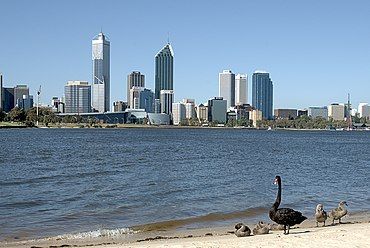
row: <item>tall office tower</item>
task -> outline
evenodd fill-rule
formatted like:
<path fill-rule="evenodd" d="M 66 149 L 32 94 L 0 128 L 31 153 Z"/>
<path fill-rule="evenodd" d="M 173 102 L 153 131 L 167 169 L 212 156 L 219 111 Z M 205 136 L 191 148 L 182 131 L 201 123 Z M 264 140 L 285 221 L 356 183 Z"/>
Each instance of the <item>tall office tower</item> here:
<path fill-rule="evenodd" d="M 174 55 L 172 47 L 168 42 L 156 55 L 155 58 L 155 99 L 160 99 L 161 90 L 173 90 L 173 65 Z"/>
<path fill-rule="evenodd" d="M 130 108 L 134 108 L 130 106 L 131 101 L 133 101 L 130 98 L 130 91 L 132 87 L 145 87 L 145 75 L 142 74 L 138 71 L 134 71 L 128 75 L 127 78 L 127 101 L 129 105 Z"/>
<path fill-rule="evenodd" d="M 231 70 L 223 70 L 223 72 L 219 74 L 219 96 L 224 98 L 223 99 L 227 101 L 227 108 L 229 108 L 235 106 L 235 74 L 232 73 Z"/>
<path fill-rule="evenodd" d="M 89 84 L 88 86 L 88 82 L 82 81 L 68 81 L 66 86 L 65 87 L 65 113 L 86 113 L 91 112 L 91 88 Z"/>
<path fill-rule="evenodd" d="M 239 105 L 240 106 L 244 104 L 247 104 L 247 92 L 248 88 L 247 87 L 247 75 L 245 74 L 237 74 L 235 77 L 235 105 Z"/>
<path fill-rule="evenodd" d="M 160 103 L 161 109 L 161 113 L 165 113 L 169 115 L 171 115 L 172 111 L 172 104 L 174 101 L 174 94 L 173 90 L 161 90 L 160 93 L 160 98 L 161 102 Z"/>
<path fill-rule="evenodd" d="M 260 71 L 256 71 L 253 73 L 252 80 L 252 106 L 261 111 L 262 111 L 262 118 L 265 119 L 273 119 L 273 84 L 271 80 L 268 72 Z"/>
<path fill-rule="evenodd" d="M 181 122 L 182 121 L 186 119 L 186 111 L 185 104 L 181 102 L 177 103 L 173 103 L 172 106 L 172 114 L 173 124 L 175 125 L 179 125 Z"/>
<path fill-rule="evenodd" d="M 0 111 L 3 111 L 4 109 L 4 105 L 3 101 L 4 103 L 3 94 L 3 76 L 4 75 L 0 74 Z"/>
<path fill-rule="evenodd" d="M 208 121 L 211 122 L 226 123 L 227 105 L 227 101 L 222 98 L 224 97 L 213 97 L 215 98 L 209 100 L 208 103 Z"/>
<path fill-rule="evenodd" d="M 92 106 L 95 112 L 108 112 L 110 109 L 110 43 L 101 31 L 92 41 L 92 59 L 93 63 L 92 94 Z"/>
<path fill-rule="evenodd" d="M 20 102 L 22 102 L 24 98 L 23 96 L 26 96 L 25 100 L 26 99 L 29 97 L 29 89 L 27 85 L 16 85 L 16 87 L 14 87 L 14 104 L 16 104 L 16 105 Z"/>

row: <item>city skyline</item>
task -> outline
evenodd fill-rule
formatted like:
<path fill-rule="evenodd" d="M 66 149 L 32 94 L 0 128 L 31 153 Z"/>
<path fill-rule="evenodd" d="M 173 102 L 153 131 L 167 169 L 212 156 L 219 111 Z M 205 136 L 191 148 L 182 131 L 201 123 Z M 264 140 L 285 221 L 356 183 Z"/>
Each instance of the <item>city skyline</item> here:
<path fill-rule="evenodd" d="M 89 11 L 94 4 L 82 1 L 75 3 L 71 1 L 48 4 L 42 1 L 31 3 L 24 1 L 3 1 L 2 5 L 8 10 L 0 18 L 2 30 L 12 39 L 11 45 L 0 44 L 8 49 L 1 50 L 0 69 L 4 76 L 4 88 L 18 84 L 27 84 L 30 89 L 30 95 L 35 95 L 40 83 L 43 88 L 41 99 L 42 104 L 48 104 L 53 96 L 62 96 L 65 83 L 70 80 L 90 81 L 91 69 L 89 42 L 102 29 L 114 43 L 111 53 L 111 94 L 110 109 L 114 100 L 125 100 L 126 90 L 125 83 L 127 74 L 135 70 L 141 71 L 147 78 L 147 87 L 154 90 L 154 74 L 153 57 L 169 36 L 171 43 L 176 51 L 176 63 L 174 77 L 175 102 L 185 98 L 194 98 L 197 104 L 204 103 L 209 99 L 218 95 L 218 73 L 225 69 L 250 75 L 256 70 L 264 70 L 269 71 L 274 81 L 274 108 L 306 108 L 310 106 L 324 106 L 334 102 L 341 103 L 346 102 L 347 93 L 351 93 L 353 106 L 357 106 L 361 102 L 369 102 L 370 82 L 370 73 L 368 69 L 370 57 L 370 36 L 366 31 L 366 10 L 370 3 L 363 1 L 355 5 L 340 3 L 297 3 L 290 1 L 284 3 L 247 3 L 231 0 L 230 5 L 239 7 L 234 11 L 239 12 L 243 9 L 262 8 L 271 16 L 265 20 L 252 21 L 259 15 L 251 11 L 242 19 L 235 15 L 227 14 L 228 18 L 219 21 L 216 17 L 222 10 L 223 4 L 209 5 L 192 1 L 186 4 L 163 1 L 155 4 L 145 1 L 134 3 L 113 3 L 103 8 L 109 14 L 105 20 L 87 18 L 83 20 L 69 19 L 64 17 L 71 17 L 82 11 Z M 230 25 L 236 30 L 244 30 L 237 39 L 230 40 L 220 36 L 217 32 Z M 139 19 L 128 10 L 128 16 L 120 15 L 122 9 L 136 9 L 139 5 L 143 11 L 143 18 Z M 152 19 L 160 5 L 166 10 L 175 9 L 156 20 Z M 184 11 L 174 14 L 178 9 L 193 10 L 193 19 L 188 21 Z M 28 21 L 16 20 L 11 16 L 12 10 L 24 16 Z M 337 11 L 329 18 L 324 14 L 333 8 Z M 30 41 L 27 37 L 37 37 L 44 42 Z M 254 39 L 253 37 L 263 33 L 267 39 Z M 202 15 L 208 7 L 210 12 L 204 20 Z M 127 33 L 133 28 L 134 35 L 127 39 Z M 35 62 L 39 65 L 34 68 L 28 65 Z M 247 97 L 251 100 L 251 90 Z M 296 23 L 289 22 L 294 18 Z M 52 9 L 51 13 L 45 9 Z"/>

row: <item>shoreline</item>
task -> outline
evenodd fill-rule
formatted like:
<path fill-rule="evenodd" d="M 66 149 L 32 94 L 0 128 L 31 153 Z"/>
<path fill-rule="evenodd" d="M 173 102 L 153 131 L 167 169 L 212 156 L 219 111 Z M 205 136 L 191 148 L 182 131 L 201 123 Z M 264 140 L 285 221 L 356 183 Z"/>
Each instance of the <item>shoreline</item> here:
<path fill-rule="evenodd" d="M 6 123 L 2 122 L 4 123 L 0 123 L 0 129 L 34 128 L 47 129 L 129 129 L 133 128 L 142 129 L 140 128 L 147 129 L 218 129 L 222 130 L 226 129 L 231 130 L 242 130 L 265 131 L 273 132 L 276 131 L 306 131 L 321 132 L 325 131 L 336 132 L 349 131 L 347 130 L 340 130 L 318 129 L 308 129 L 304 128 L 300 129 L 296 128 L 276 128 L 270 129 L 262 127 L 261 128 L 240 126 L 229 127 L 225 126 L 187 126 L 165 125 L 154 125 L 132 124 L 99 124 L 95 126 L 90 126 L 85 123 L 65 123 L 60 125 L 52 124 L 48 126 L 43 125 L 30 127 L 23 124 L 15 123 Z M 351 131 L 370 131 L 366 129 L 356 129 Z"/>
<path fill-rule="evenodd" d="M 327 226 L 323 227 L 321 222 L 317 228 L 313 217 L 311 217 L 300 225 L 293 227 L 289 235 L 283 235 L 283 230 L 274 230 L 266 235 L 252 235 L 248 237 L 238 238 L 233 234 L 234 226 L 232 225 L 190 229 L 175 229 L 137 232 L 133 232 L 124 234 L 117 232 L 110 235 L 104 235 L 96 237 L 92 237 L 81 235 L 80 237 L 72 236 L 68 238 L 68 235 L 45 238 L 20 241 L 0 241 L 0 247 L 18 248 L 23 247 L 56 247 L 107 247 L 111 248 L 126 247 L 172 247 L 176 246 L 185 247 L 238 247 L 248 245 L 254 247 L 281 247 L 282 242 L 289 247 L 320 247 L 321 242 L 333 241 L 341 243 L 332 243 L 333 247 L 338 247 L 338 244 L 346 243 L 348 245 L 340 247 L 352 247 L 356 244 L 360 247 L 365 247 L 364 244 L 370 244 L 370 216 L 370 212 L 363 212 L 345 217 L 342 224 L 331 225 L 331 221 L 328 217 Z M 255 223 L 247 223 L 246 223 L 252 231 Z"/>

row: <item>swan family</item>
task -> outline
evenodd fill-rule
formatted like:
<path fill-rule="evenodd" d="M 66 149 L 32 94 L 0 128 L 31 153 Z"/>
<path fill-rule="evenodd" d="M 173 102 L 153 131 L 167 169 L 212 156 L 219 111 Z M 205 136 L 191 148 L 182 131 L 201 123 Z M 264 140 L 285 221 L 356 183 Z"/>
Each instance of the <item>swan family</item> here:
<path fill-rule="evenodd" d="M 281 201 L 282 185 L 282 181 L 280 176 L 276 176 L 273 184 L 277 184 L 278 188 L 276 199 L 269 211 L 269 218 L 274 222 L 278 224 L 278 226 L 275 224 L 266 224 L 261 221 L 254 226 L 253 231 L 253 235 L 268 234 L 270 230 L 274 227 L 277 229 L 283 229 L 285 234 L 289 234 L 290 227 L 295 225 L 300 224 L 308 218 L 300 212 L 289 208 L 279 208 Z M 336 209 L 331 210 L 330 214 L 328 215 L 324 209 L 323 204 L 318 204 L 316 207 L 315 213 L 316 227 L 321 222 L 325 227 L 325 222 L 329 216 L 332 219 L 332 226 L 335 220 L 339 220 L 339 223 L 342 223 L 341 220 L 348 212 L 346 208 L 347 204 L 345 201 L 341 201 Z M 234 232 L 237 237 L 241 237 L 250 236 L 251 232 L 250 228 L 242 223 L 235 224 L 236 231 Z"/>

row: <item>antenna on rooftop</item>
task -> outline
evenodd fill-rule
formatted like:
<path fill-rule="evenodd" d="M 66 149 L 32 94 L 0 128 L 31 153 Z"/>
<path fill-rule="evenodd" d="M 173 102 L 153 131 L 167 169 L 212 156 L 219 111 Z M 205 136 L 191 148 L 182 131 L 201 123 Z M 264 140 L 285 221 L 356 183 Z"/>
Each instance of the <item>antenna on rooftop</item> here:
<path fill-rule="evenodd" d="M 167 42 L 169 45 L 170 41 L 170 32 L 168 32 L 167 35 Z"/>

